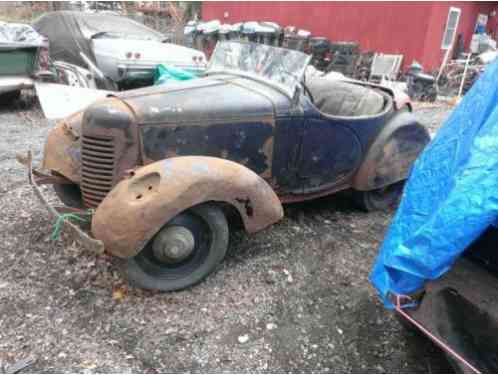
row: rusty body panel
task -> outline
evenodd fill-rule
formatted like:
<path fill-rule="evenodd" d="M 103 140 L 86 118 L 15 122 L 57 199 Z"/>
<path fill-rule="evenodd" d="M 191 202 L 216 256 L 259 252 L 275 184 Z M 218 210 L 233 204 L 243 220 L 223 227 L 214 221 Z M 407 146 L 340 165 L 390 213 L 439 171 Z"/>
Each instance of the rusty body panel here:
<path fill-rule="evenodd" d="M 235 161 L 247 167 L 260 175 L 271 177 L 272 153 L 272 144 L 274 128 L 274 120 L 271 116 L 266 118 L 254 119 L 250 122 L 242 119 L 215 123 L 208 126 L 199 123 L 180 126 L 175 125 L 169 126 L 142 126 L 140 130 L 143 141 L 144 164 L 170 157 L 196 155 L 212 156 Z"/>
<path fill-rule="evenodd" d="M 89 207 L 96 207 L 113 187 L 125 176 L 127 170 L 140 165 L 139 152 L 139 136 L 133 111 L 121 100 L 114 98 L 108 98 L 96 102 L 86 110 L 82 120 L 83 124 L 81 144 L 82 165 L 81 170 L 81 182 L 80 186 L 85 204 Z"/>
<path fill-rule="evenodd" d="M 119 257 L 128 257 L 136 255 L 163 225 L 176 215 L 188 208 L 207 201 L 226 202 L 237 209 L 248 232 L 256 232 L 280 220 L 283 216 L 283 210 L 278 197 L 263 179 L 240 164 L 217 158 L 193 156 L 195 157 L 177 157 L 156 162 L 135 170 L 131 176 L 121 181 L 106 197 L 99 206 L 93 218 L 92 229 L 94 236 L 105 244 L 107 251 Z"/>
<path fill-rule="evenodd" d="M 403 111 L 396 114 L 394 117 L 383 129 L 370 147 L 367 154 L 355 176 L 352 185 L 355 189 L 364 191 L 376 189 L 402 180 L 406 178 L 412 164 L 429 141 L 430 137 L 426 129 L 416 122 L 412 115 L 407 112 Z"/>
<path fill-rule="evenodd" d="M 44 149 L 44 155 L 42 165 L 43 169 L 55 172 L 78 184 L 80 183 L 81 155 L 81 127 L 83 112 L 79 112 L 58 123 L 55 128 L 49 133 Z"/>

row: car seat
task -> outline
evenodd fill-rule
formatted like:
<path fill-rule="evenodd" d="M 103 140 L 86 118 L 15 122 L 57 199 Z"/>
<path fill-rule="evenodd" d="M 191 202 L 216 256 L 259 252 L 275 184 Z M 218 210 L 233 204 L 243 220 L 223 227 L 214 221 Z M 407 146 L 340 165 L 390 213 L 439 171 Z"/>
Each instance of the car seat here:
<path fill-rule="evenodd" d="M 387 96 L 374 89 L 350 82 L 320 78 L 314 78 L 307 82 L 307 86 L 313 97 L 314 104 L 324 115 L 347 117 L 372 116 L 376 115 L 382 112 L 388 100 Z"/>

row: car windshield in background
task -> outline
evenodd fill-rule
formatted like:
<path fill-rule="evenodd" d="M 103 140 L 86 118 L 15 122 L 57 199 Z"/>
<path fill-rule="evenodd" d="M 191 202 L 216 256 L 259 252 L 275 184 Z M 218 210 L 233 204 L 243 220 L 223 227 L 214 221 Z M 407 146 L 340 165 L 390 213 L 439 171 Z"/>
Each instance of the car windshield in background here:
<path fill-rule="evenodd" d="M 217 73 L 221 72 L 226 73 L 241 74 L 247 76 L 251 76 L 269 81 L 278 87 L 292 98 L 296 87 L 301 80 L 310 58 L 310 56 L 298 51 L 264 45 L 263 44 L 228 41 L 218 43 L 211 57 L 207 73 Z"/>

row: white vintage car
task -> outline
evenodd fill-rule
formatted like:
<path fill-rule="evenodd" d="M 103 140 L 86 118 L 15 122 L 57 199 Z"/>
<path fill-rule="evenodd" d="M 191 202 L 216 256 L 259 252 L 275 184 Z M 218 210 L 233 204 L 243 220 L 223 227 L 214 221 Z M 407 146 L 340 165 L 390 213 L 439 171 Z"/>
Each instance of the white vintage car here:
<path fill-rule="evenodd" d="M 45 14 L 33 23 L 33 27 L 41 34 L 47 37 L 50 42 L 50 55 L 52 59 L 66 62 L 88 68 L 100 79 L 99 87 L 105 89 L 126 89 L 152 85 L 155 68 L 159 64 L 165 64 L 197 73 L 205 70 L 207 61 L 203 52 L 190 48 L 170 43 L 164 35 L 144 25 L 126 17 L 105 13 L 90 13 L 71 11 L 58 11 Z"/>

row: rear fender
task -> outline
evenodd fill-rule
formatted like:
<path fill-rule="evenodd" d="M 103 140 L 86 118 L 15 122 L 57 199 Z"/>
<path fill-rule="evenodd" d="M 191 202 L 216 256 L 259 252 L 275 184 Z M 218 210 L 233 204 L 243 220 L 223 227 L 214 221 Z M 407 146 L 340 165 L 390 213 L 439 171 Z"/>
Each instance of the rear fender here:
<path fill-rule="evenodd" d="M 406 111 L 400 111 L 386 125 L 368 150 L 367 154 L 353 180 L 353 188 L 362 191 L 367 191 L 383 187 L 402 180 L 406 179 L 412 164 L 430 140 L 429 134 L 425 127 L 419 123 L 412 114 Z"/>
<path fill-rule="evenodd" d="M 104 242 L 106 250 L 112 254 L 124 258 L 134 256 L 139 253 L 150 239 L 171 219 L 188 208 L 207 201 L 225 202 L 236 208 L 240 215 L 246 230 L 251 233 L 258 231 L 280 220 L 283 216 L 283 209 L 279 199 L 273 190 L 263 179 L 243 165 L 219 158 L 195 156 L 186 156 L 166 159 L 148 165 L 131 172 L 130 176 L 117 184 L 101 203 L 94 214 L 92 222 L 92 232 L 94 237 Z"/>

